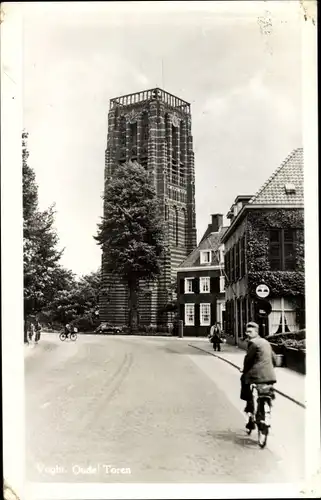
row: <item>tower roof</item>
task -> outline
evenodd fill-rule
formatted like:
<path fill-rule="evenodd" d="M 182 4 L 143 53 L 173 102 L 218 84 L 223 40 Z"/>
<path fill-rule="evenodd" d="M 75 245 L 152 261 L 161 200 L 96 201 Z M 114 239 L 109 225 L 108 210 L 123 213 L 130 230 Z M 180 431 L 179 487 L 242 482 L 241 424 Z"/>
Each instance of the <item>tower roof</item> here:
<path fill-rule="evenodd" d="M 190 103 L 167 92 L 159 88 L 150 89 L 142 91 L 113 98 L 110 101 L 110 107 L 111 109 L 118 106 L 126 106 L 133 105 L 147 101 L 156 100 L 164 103 L 172 107 L 182 111 L 186 113 L 190 113 Z"/>

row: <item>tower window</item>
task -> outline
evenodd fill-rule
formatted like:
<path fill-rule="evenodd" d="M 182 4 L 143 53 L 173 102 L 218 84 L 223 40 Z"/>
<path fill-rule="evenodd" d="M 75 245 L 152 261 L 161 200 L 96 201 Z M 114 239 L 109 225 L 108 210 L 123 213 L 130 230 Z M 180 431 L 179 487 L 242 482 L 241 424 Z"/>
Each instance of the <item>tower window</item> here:
<path fill-rule="evenodd" d="M 173 233 L 173 238 L 176 246 L 178 246 L 178 210 L 176 206 L 174 206 L 173 209 L 173 220 L 172 227 Z"/>
<path fill-rule="evenodd" d="M 185 209 L 183 207 L 182 211 L 183 219 L 183 225 L 184 237 L 183 242 L 184 246 L 187 246 L 187 228 L 188 230 L 187 221 L 187 214 Z"/>
<path fill-rule="evenodd" d="M 147 157 L 148 149 L 149 130 L 148 115 L 146 111 L 142 113 L 142 140 L 141 149 L 142 155 L 146 155 Z"/>
<path fill-rule="evenodd" d="M 126 122 L 125 117 L 121 117 L 120 119 L 119 126 L 119 142 L 121 150 L 121 156 L 125 156 L 124 155 L 126 152 Z"/>
<path fill-rule="evenodd" d="M 130 124 L 130 155 L 132 156 L 136 156 L 137 154 L 137 123 L 132 123 L 134 124 Z"/>

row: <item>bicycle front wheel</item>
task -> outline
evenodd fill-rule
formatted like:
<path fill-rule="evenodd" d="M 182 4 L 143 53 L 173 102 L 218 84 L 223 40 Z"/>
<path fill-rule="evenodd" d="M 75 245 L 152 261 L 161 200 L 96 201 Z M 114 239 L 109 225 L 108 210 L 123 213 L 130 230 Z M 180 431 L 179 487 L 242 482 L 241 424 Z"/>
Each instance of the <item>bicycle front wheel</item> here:
<path fill-rule="evenodd" d="M 269 430 L 267 426 L 263 424 L 264 425 L 260 427 L 262 428 L 258 428 L 258 442 L 259 446 L 263 449 L 266 446 Z"/>
<path fill-rule="evenodd" d="M 258 442 L 259 446 L 263 449 L 266 445 L 269 432 L 270 425 L 271 409 L 271 405 L 266 401 L 261 401 L 260 403 L 261 411 L 259 415 L 258 413 L 258 420 L 257 424 L 258 432 Z"/>
<path fill-rule="evenodd" d="M 65 341 L 66 339 L 66 334 L 65 333 L 61 333 L 59 336 L 59 338 L 61 341 Z"/>
<path fill-rule="evenodd" d="M 70 336 L 70 338 L 72 341 L 76 341 L 77 337 L 77 334 L 76 333 L 72 333 Z"/>

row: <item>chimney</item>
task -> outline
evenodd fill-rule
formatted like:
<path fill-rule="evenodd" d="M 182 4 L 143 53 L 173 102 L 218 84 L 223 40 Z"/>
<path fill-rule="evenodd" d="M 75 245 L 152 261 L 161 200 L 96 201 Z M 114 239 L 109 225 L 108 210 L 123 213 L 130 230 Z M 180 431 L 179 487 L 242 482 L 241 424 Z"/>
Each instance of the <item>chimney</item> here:
<path fill-rule="evenodd" d="M 212 214 L 211 216 L 212 220 L 211 225 L 211 231 L 214 232 L 218 232 L 219 230 L 223 225 L 223 215 L 221 214 Z"/>

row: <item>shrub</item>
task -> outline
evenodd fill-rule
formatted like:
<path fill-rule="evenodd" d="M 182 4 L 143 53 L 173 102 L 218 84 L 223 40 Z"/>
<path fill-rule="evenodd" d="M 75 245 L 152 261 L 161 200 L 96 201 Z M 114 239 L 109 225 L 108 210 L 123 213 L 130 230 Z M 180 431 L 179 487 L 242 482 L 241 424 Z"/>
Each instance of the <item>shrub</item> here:
<path fill-rule="evenodd" d="M 277 334 L 267 337 L 267 340 L 272 343 L 276 344 L 279 346 L 289 347 L 301 350 L 306 348 L 306 330 L 299 330 L 301 331 L 284 333 Z"/>

